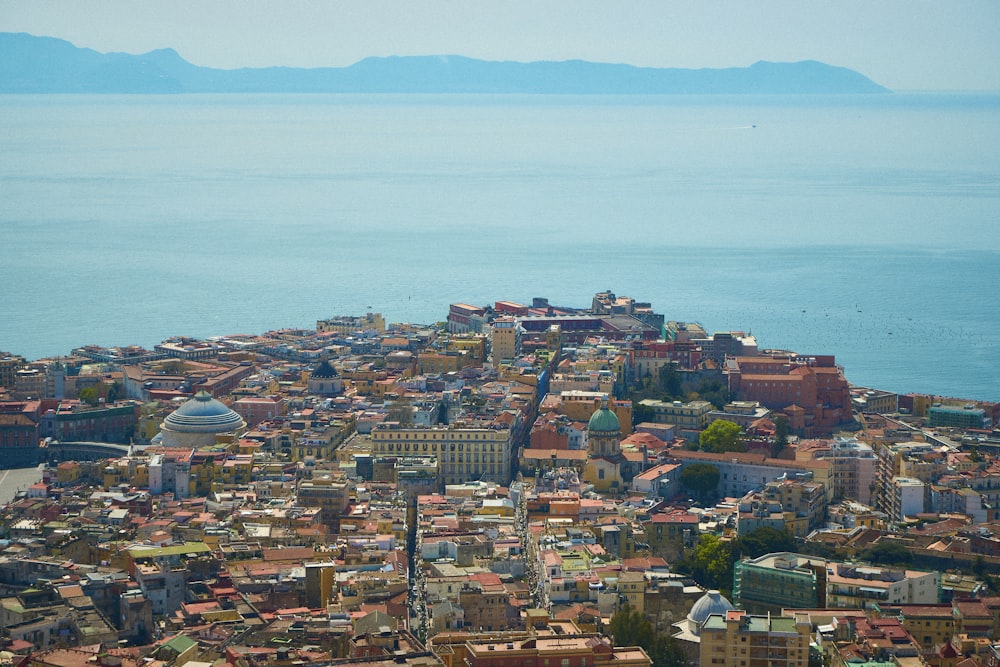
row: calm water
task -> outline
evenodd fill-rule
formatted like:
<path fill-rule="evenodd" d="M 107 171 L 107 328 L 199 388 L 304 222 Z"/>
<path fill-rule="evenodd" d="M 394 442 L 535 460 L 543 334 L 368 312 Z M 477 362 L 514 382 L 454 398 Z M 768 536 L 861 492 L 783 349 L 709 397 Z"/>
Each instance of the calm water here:
<path fill-rule="evenodd" d="M 881 388 L 1000 400 L 1000 383 L 994 370 L 1000 360 L 1000 96 L 894 95 L 862 98 L 403 96 L 0 96 L 0 349 L 38 359 L 85 343 L 150 345 L 174 334 L 201 336 L 313 325 L 318 318 L 377 309 L 394 321 L 442 321 L 452 300 L 479 303 L 547 296 L 554 303 L 583 306 L 602 288 L 650 301 L 670 319 L 701 321 L 709 330 L 750 329 L 763 346 L 835 354 L 852 382 Z"/>

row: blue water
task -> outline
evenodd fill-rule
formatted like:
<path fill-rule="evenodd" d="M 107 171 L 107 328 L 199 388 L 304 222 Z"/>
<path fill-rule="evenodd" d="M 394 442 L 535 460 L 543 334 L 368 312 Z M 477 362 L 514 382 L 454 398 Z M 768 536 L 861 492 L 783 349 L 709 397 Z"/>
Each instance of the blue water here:
<path fill-rule="evenodd" d="M 884 389 L 1000 400 L 1000 383 L 994 369 L 1000 359 L 1000 95 L 896 94 L 865 97 L 624 97 L 241 95 L 219 96 L 0 96 L 0 349 L 34 358 L 65 353 L 82 343 L 151 345 L 170 335 L 203 336 L 313 325 L 318 318 L 377 310 L 393 321 L 439 322 L 452 301 L 479 303 L 547 296 L 553 303 L 584 306 L 603 288 L 649 301 L 669 319 L 701 321 L 709 330 L 750 329 L 762 346 L 836 355 L 852 382 Z"/>

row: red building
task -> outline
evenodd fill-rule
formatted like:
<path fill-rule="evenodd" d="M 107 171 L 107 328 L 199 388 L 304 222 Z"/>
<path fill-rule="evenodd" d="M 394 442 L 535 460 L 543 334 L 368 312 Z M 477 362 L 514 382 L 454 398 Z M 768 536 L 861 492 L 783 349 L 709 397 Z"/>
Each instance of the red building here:
<path fill-rule="evenodd" d="M 808 437 L 829 432 L 852 418 L 850 390 L 842 369 L 836 365 L 833 355 L 819 355 L 812 357 L 790 355 L 784 356 L 738 357 L 728 359 L 726 365 L 730 391 L 737 400 L 756 401 L 774 411 L 783 411 L 788 415 L 791 428 Z"/>

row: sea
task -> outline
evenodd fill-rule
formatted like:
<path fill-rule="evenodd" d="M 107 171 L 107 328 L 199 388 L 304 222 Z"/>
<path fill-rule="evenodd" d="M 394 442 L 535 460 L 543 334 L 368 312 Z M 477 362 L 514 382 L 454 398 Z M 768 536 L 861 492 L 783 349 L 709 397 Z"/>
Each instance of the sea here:
<path fill-rule="evenodd" d="M 298 95 L 0 95 L 0 350 L 33 359 L 64 354 L 83 344 L 150 346 L 172 335 L 204 337 L 315 325 L 316 319 L 378 311 L 389 321 L 431 323 L 444 320 L 451 302 L 479 304 L 546 297 L 553 305 L 588 306 L 595 291 L 608 290 L 648 302 L 669 320 L 701 323 L 708 330 L 753 333 L 761 347 L 834 355 L 853 384 L 880 389 L 999 401 L 1000 393 L 1000 93 L 894 93 L 885 95 L 779 96 Z"/>

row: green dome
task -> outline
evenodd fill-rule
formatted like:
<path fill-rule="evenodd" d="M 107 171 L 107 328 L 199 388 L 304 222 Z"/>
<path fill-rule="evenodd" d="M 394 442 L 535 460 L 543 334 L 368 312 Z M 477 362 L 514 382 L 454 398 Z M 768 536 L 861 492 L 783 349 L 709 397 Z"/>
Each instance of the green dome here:
<path fill-rule="evenodd" d="M 602 407 L 593 413 L 588 423 L 588 431 L 592 434 L 595 432 L 620 432 L 620 423 L 618 418 L 615 413 L 606 407 Z"/>

